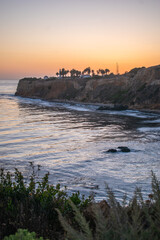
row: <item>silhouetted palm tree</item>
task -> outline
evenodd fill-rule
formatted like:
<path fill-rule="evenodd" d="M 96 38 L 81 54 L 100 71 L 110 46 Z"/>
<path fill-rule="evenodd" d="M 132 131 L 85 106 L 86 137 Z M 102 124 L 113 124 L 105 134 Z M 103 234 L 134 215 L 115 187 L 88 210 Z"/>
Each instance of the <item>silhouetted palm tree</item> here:
<path fill-rule="evenodd" d="M 105 70 L 101 69 L 97 70 L 99 71 L 100 74 L 101 72 L 102 77 L 105 73 Z"/>
<path fill-rule="evenodd" d="M 63 68 L 62 67 L 61 74 L 64 79 L 65 72 L 65 69 Z"/>
<path fill-rule="evenodd" d="M 65 78 L 66 76 L 69 72 L 69 70 L 65 70 Z"/>
<path fill-rule="evenodd" d="M 82 73 L 83 74 L 88 73 L 90 76 L 91 70 L 91 69 L 92 68 L 88 67 L 84 69 Z"/>
<path fill-rule="evenodd" d="M 111 71 L 110 70 L 106 68 L 105 71 L 106 75 L 107 74 Z"/>
<path fill-rule="evenodd" d="M 81 74 L 81 71 L 76 70 L 76 72 L 75 73 L 78 78 Z"/>
<path fill-rule="evenodd" d="M 71 70 L 70 71 L 71 77 L 74 77 L 76 73 L 76 71 L 77 70 L 73 69 Z"/>

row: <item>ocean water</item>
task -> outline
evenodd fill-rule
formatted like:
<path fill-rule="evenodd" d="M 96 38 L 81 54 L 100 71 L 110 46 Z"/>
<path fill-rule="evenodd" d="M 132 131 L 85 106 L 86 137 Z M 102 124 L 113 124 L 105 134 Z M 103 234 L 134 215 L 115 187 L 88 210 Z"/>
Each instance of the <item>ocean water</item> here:
<path fill-rule="evenodd" d="M 99 111 L 95 105 L 74 104 L 42 101 L 37 99 L 22 98 L 14 95 L 18 81 L 9 80 L 1 81 L 0 82 L 0 166 L 13 173 L 15 167 L 22 171 L 26 178 L 29 173 L 29 163 L 33 162 L 35 166 L 40 165 L 41 169 L 40 176 L 49 171 L 50 175 L 49 179 L 52 184 L 60 183 L 62 187 L 67 186 L 67 191 L 70 193 L 78 191 L 86 196 L 90 194 L 94 194 L 96 200 L 101 200 L 106 198 L 106 183 L 113 189 L 117 199 L 121 200 L 124 194 L 127 193 L 128 199 L 132 197 L 136 186 L 140 187 L 145 197 L 151 192 L 151 170 L 153 170 L 159 180 L 160 178 L 160 114 L 148 112 L 127 110 L 119 112 L 117 111 Z M 119 152 L 115 153 L 106 153 L 109 148 L 116 148 L 119 146 L 126 146 L 130 148 L 132 152 L 126 153 Z"/>

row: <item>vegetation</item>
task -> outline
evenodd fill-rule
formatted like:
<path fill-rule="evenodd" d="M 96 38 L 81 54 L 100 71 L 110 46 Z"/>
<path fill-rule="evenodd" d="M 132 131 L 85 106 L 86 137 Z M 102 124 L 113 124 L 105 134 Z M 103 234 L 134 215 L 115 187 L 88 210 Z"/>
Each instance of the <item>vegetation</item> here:
<path fill-rule="evenodd" d="M 46 174 L 41 181 L 38 179 L 39 171 L 40 171 L 39 166 L 37 168 L 31 163 L 30 169 L 31 168 L 28 180 L 26 182 L 21 172 L 16 169 L 13 175 L 9 172 L 5 173 L 5 171 L 1 168 L 0 177 L 0 227 L 0 239 L 2 239 L 6 236 L 13 234 L 20 228 L 23 229 L 27 229 L 31 232 L 36 232 L 37 236 L 52 239 L 62 239 L 63 233 L 64 232 L 58 219 L 57 211 L 54 209 L 58 208 L 65 216 L 70 216 L 71 208 L 67 199 L 71 199 L 78 208 L 83 209 L 91 200 L 90 198 L 86 199 L 78 192 L 73 194 L 69 197 L 65 190 L 61 189 L 59 184 L 54 187 L 53 185 L 49 185 L 48 181 L 49 173 Z"/>
<path fill-rule="evenodd" d="M 71 207 L 74 213 L 74 220 L 70 221 L 64 217 L 63 217 L 62 213 L 58 210 L 60 220 L 69 240 L 149 240 L 153 239 L 156 240 L 160 239 L 160 185 L 154 174 L 152 172 L 152 186 L 153 194 L 149 194 L 149 199 L 144 202 L 140 189 L 136 189 L 133 197 L 127 205 L 126 200 L 126 196 L 124 196 L 123 202 L 120 204 L 116 199 L 111 189 L 107 185 L 108 205 L 106 201 L 105 208 L 103 203 L 103 205 L 93 203 L 89 212 L 88 219 L 91 221 L 86 221 L 86 214 L 80 212 L 80 211 L 75 205 L 72 201 L 69 201 Z"/>
<path fill-rule="evenodd" d="M 91 71 L 91 69 L 92 68 L 88 67 L 84 69 L 82 73 L 82 74 L 86 74 L 90 75 Z"/>
<path fill-rule="evenodd" d="M 71 77 L 71 78 L 78 77 L 80 77 L 82 73 L 82 75 L 88 74 L 88 75 L 92 74 L 93 77 L 97 77 L 97 75 L 95 75 L 95 71 L 93 69 L 92 71 L 90 67 L 86 67 L 88 68 L 85 68 L 82 72 L 78 70 L 74 69 L 73 69 L 69 71 L 70 70 L 66 70 L 63 68 L 58 71 L 60 72 L 56 72 L 56 76 L 59 77 L 57 76 L 62 77 L 66 77 L 69 72 Z M 110 70 L 106 68 L 105 70 L 101 69 L 97 70 L 98 77 L 100 73 L 103 77 L 106 73 L 106 76 L 110 71 Z"/>
<path fill-rule="evenodd" d="M 61 189 L 60 185 L 54 186 L 48 183 L 49 172 L 40 180 L 38 176 L 40 168 L 35 166 L 31 163 L 31 170 L 29 176 L 26 182 L 21 172 L 16 169 L 13 175 L 1 169 L 0 180 L 0 230 L 0 239 L 8 240 L 21 239 L 26 240 L 42 238 L 46 239 L 91 240 L 147 240 L 153 239 L 156 240 L 160 239 L 160 183 L 152 172 L 152 194 L 149 194 L 148 199 L 144 200 L 142 195 L 140 189 L 136 189 L 133 197 L 128 203 L 125 196 L 121 204 L 118 202 L 110 188 L 106 185 L 108 200 L 97 203 L 90 197 L 86 199 L 78 192 L 68 196 L 65 190 Z M 16 234 L 12 236 L 8 235 Z"/>
<path fill-rule="evenodd" d="M 34 232 L 30 233 L 30 232 L 27 231 L 29 230 L 22 229 L 18 229 L 18 230 L 15 235 L 10 235 L 9 237 L 5 237 L 4 240 L 43 240 L 43 239 L 42 237 L 38 238 L 36 238 L 36 233 Z"/>
<path fill-rule="evenodd" d="M 70 71 L 71 77 L 79 77 L 81 75 L 81 71 L 80 71 L 73 69 Z"/>

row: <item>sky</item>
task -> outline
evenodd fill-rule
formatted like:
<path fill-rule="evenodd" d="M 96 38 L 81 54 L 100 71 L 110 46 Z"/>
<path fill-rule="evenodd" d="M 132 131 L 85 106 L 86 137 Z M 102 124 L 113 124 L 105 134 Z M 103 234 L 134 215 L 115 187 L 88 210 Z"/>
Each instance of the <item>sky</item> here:
<path fill-rule="evenodd" d="M 33 77 L 54 76 L 61 67 L 70 70 L 73 68 L 80 70 L 84 70 L 87 66 L 95 70 L 108 68 L 111 72 L 116 73 L 116 63 L 118 63 L 120 74 L 135 67 L 160 65 L 160 0 L 0 0 L 0 79 L 18 79 L 33 76 Z"/>

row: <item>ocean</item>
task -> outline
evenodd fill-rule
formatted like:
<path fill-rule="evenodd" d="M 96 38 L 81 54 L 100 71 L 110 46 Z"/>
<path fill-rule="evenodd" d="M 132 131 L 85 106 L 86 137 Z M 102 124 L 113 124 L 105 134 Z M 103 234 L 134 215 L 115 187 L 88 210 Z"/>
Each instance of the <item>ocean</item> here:
<path fill-rule="evenodd" d="M 22 98 L 14 95 L 17 87 L 18 81 L 12 80 L 0 80 L 0 167 L 12 172 L 17 167 L 27 179 L 30 169 L 30 161 L 36 166 L 41 165 L 40 177 L 48 172 L 50 173 L 49 180 L 51 184 L 55 185 L 59 182 L 62 187 L 67 186 L 68 194 L 78 191 L 86 196 L 91 194 L 95 196 L 95 200 L 99 201 L 107 198 L 106 189 L 106 183 L 112 189 L 117 199 L 121 201 L 125 192 L 129 200 L 133 195 L 135 187 L 140 187 L 145 198 L 151 191 L 151 169 L 155 173 L 158 179 L 160 179 L 160 113 L 152 112 L 131 110 L 119 111 L 100 111 L 96 105 L 53 102 L 49 102 L 37 99 Z M 106 151 L 111 148 L 117 148 L 120 146 L 128 146 L 132 151 L 127 153 L 120 152 L 112 153 Z"/>

